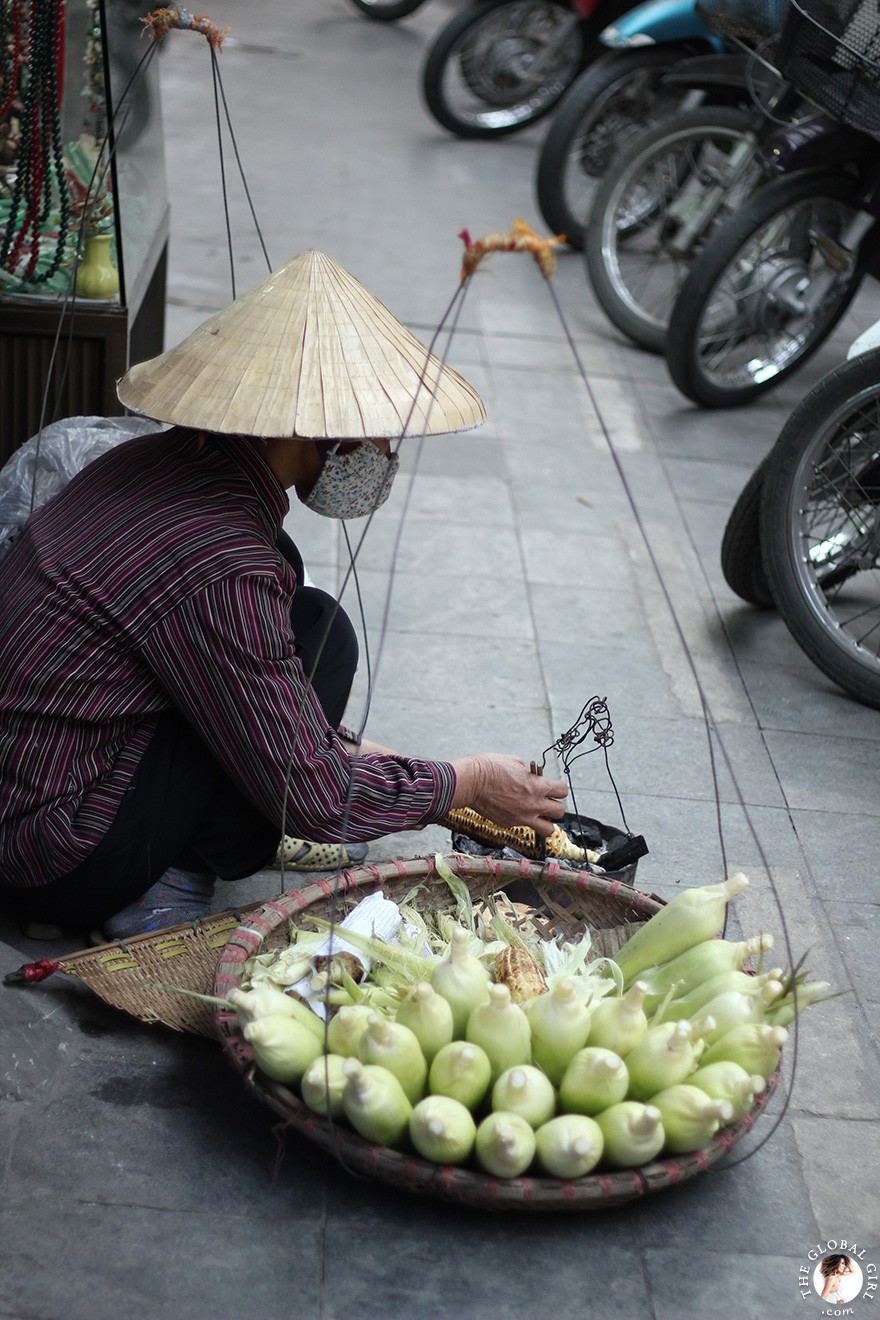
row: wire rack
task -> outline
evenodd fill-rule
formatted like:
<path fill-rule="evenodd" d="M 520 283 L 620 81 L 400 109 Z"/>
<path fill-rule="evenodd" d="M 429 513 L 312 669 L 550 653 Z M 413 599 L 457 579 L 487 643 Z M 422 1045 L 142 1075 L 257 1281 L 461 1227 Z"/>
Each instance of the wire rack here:
<path fill-rule="evenodd" d="M 880 139 L 880 13 L 875 0 L 791 0 L 789 12 L 780 37 L 776 57 L 780 71 L 802 94 L 848 127 Z"/>

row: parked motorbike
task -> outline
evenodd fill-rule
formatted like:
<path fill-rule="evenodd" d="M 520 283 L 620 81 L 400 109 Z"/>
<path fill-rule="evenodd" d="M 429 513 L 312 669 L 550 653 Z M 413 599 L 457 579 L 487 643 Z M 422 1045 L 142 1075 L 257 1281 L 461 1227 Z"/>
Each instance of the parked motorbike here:
<path fill-rule="evenodd" d="M 598 35 L 609 22 L 634 5 L 632 0 L 515 0 L 471 0 L 454 14 L 432 42 L 422 69 L 422 89 L 428 110 L 443 127 L 463 138 L 492 138 L 514 133 L 539 120 L 553 108 L 583 67 L 599 53 Z"/>
<path fill-rule="evenodd" d="M 867 51 L 880 49 L 880 21 L 862 0 L 844 0 L 832 9 L 822 0 L 794 0 L 782 34 L 778 57 L 780 71 L 825 113 L 808 122 L 779 128 L 760 150 L 763 165 L 778 176 L 717 230 L 693 264 L 679 293 L 669 325 L 667 361 L 674 384 L 689 398 L 706 407 L 726 407 L 750 401 L 792 373 L 818 349 L 842 317 L 867 274 L 880 274 L 880 162 L 876 146 L 880 131 L 880 63 Z"/>
<path fill-rule="evenodd" d="M 773 448 L 751 475 L 730 514 L 720 549 L 724 579 L 739 597 L 758 607 L 776 606 L 798 645 L 831 680 L 860 702 L 880 709 L 880 325 L 879 321 L 852 344 L 847 362 L 826 375 L 792 412 Z"/>
<path fill-rule="evenodd" d="M 746 55 L 712 55 L 683 61 L 665 75 L 664 82 L 675 89 L 706 92 L 714 103 L 671 115 L 655 126 L 635 134 L 598 187 L 587 221 L 584 249 L 587 276 L 600 306 L 619 331 L 650 352 L 663 352 L 672 311 L 693 260 L 715 228 L 738 210 L 764 177 L 755 159 L 761 136 L 767 131 L 767 108 L 779 108 L 780 100 L 767 90 L 768 101 L 748 109 L 744 105 L 761 70 L 750 70 Z M 734 104 L 720 104 L 724 96 Z"/>
<path fill-rule="evenodd" d="M 557 108 L 539 154 L 536 176 L 537 201 L 544 219 L 554 233 L 564 233 L 571 248 L 583 248 L 587 216 L 597 188 L 612 162 L 616 162 L 632 134 L 683 106 L 683 98 L 696 104 L 706 93 L 665 84 L 664 75 L 681 60 L 693 55 L 724 50 L 724 43 L 697 14 L 694 0 L 646 0 L 600 33 L 599 40 L 606 51 L 578 75 Z"/>
<path fill-rule="evenodd" d="M 764 566 L 761 527 L 761 509 L 765 482 L 770 460 L 769 453 L 758 465 L 750 476 L 735 502 L 727 521 L 721 544 L 720 558 L 723 575 L 727 584 L 735 594 L 748 603 L 760 608 L 771 608 L 776 604 Z M 877 321 L 854 340 L 847 353 L 848 362 L 880 348 L 880 321 Z"/>

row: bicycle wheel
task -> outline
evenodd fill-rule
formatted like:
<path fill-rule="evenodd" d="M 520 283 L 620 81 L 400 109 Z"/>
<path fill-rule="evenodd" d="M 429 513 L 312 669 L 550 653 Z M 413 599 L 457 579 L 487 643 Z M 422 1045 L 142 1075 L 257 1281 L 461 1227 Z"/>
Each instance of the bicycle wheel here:
<path fill-rule="evenodd" d="M 720 557 L 723 576 L 728 586 L 742 599 L 759 608 L 773 607 L 774 602 L 764 567 L 761 541 L 760 514 L 762 495 L 768 460 L 766 456 L 751 475 L 736 501 L 726 524 L 721 547 Z"/>
<path fill-rule="evenodd" d="M 615 327 L 649 351 L 663 352 L 671 313 L 692 262 L 715 225 L 741 205 L 761 176 L 754 159 L 757 142 L 748 112 L 734 108 L 706 107 L 677 114 L 632 140 L 629 150 L 599 187 L 588 222 L 584 252 L 588 276 L 599 303 Z"/>
<path fill-rule="evenodd" d="M 825 377 L 795 409 L 773 448 L 766 472 L 761 510 L 761 531 L 767 575 L 778 609 L 798 645 L 831 680 L 863 704 L 880 708 L 880 349 L 848 362 Z"/>
<path fill-rule="evenodd" d="M 351 0 L 355 7 L 368 18 L 378 21 L 388 22 L 397 20 L 414 12 L 424 4 L 426 0 Z"/>
<path fill-rule="evenodd" d="M 693 267 L 680 292 L 669 326 L 667 361 L 674 384 L 689 398 L 705 407 L 723 407 L 746 403 L 778 383 L 815 352 L 841 318 L 861 283 L 862 271 L 856 259 L 834 274 L 830 257 L 847 246 L 839 240 L 855 213 L 856 179 L 842 172 L 820 176 L 805 171 L 770 183 L 717 233 Z M 804 310 L 802 302 L 817 278 L 831 279 L 814 311 Z"/>
<path fill-rule="evenodd" d="M 600 182 L 632 135 L 679 107 L 684 93 L 679 89 L 663 89 L 662 75 L 689 53 L 683 46 L 670 44 L 622 52 L 610 51 L 581 72 L 566 93 L 554 117 L 539 154 L 536 182 L 537 201 L 544 219 L 554 233 L 564 233 L 571 248 L 583 248 L 588 213 Z"/>
<path fill-rule="evenodd" d="M 567 0 L 476 0 L 455 13 L 431 45 L 422 75 L 423 94 L 429 111 L 441 125 L 462 138 L 488 138 L 510 134 L 538 120 L 556 104 L 583 65 L 586 53 L 581 20 Z"/>

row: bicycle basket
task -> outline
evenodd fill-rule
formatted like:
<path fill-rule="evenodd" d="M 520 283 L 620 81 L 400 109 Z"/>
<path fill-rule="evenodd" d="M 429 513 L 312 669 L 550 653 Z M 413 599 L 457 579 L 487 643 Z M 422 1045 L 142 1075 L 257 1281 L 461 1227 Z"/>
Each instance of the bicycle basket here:
<path fill-rule="evenodd" d="M 779 70 L 803 95 L 847 126 L 880 139 L 880 0 L 790 0 L 790 11 L 782 32 L 777 55 Z"/>
<path fill-rule="evenodd" d="M 789 0 L 698 0 L 695 7 L 698 14 L 712 31 L 726 38 L 755 47 L 778 35 L 787 14 Z"/>

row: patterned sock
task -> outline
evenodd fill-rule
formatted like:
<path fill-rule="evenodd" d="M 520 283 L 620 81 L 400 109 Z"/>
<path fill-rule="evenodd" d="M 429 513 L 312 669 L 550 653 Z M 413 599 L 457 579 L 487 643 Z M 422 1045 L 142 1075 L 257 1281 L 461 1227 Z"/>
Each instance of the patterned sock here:
<path fill-rule="evenodd" d="M 177 868 L 170 869 L 140 898 L 104 922 L 103 931 L 108 940 L 128 938 L 138 934 L 157 931 L 207 915 L 213 898 L 215 879 L 214 875 L 186 871 Z"/>

